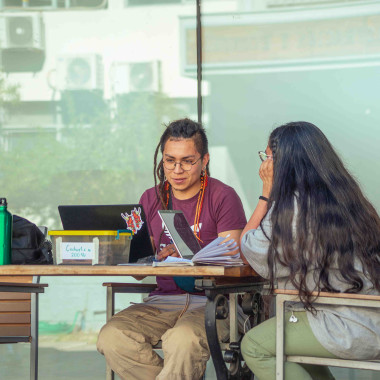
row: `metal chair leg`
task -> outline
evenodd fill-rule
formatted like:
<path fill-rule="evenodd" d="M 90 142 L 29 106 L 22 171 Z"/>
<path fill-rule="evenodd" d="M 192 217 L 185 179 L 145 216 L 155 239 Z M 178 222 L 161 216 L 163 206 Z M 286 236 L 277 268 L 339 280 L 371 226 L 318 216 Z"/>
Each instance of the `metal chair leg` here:
<path fill-rule="evenodd" d="M 115 304 L 115 295 L 112 287 L 107 287 L 106 302 L 106 318 L 107 322 L 109 321 L 114 314 Z M 106 380 L 114 380 L 114 373 L 110 366 L 106 362 Z"/>
<path fill-rule="evenodd" d="M 284 380 L 284 338 L 284 323 L 285 317 L 284 304 L 284 300 L 279 294 L 276 297 L 276 380 Z"/>
<path fill-rule="evenodd" d="M 30 360 L 30 380 L 38 380 L 38 293 L 32 293 L 31 296 L 31 337 Z"/>

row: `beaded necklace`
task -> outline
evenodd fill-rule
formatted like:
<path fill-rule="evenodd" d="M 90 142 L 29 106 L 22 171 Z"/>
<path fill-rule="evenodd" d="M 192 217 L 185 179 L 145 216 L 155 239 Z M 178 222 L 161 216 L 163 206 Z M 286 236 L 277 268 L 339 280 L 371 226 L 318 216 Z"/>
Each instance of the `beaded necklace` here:
<path fill-rule="evenodd" d="M 200 190 L 198 194 L 198 198 L 197 202 L 195 215 L 194 222 L 194 234 L 198 241 L 203 242 L 200 237 L 199 221 L 203 205 L 205 191 L 208 184 L 208 177 L 206 172 L 202 173 L 200 177 L 201 185 Z M 170 195 L 170 191 L 171 191 L 169 182 L 166 179 L 164 187 L 166 195 L 166 206 L 168 209 Z"/>

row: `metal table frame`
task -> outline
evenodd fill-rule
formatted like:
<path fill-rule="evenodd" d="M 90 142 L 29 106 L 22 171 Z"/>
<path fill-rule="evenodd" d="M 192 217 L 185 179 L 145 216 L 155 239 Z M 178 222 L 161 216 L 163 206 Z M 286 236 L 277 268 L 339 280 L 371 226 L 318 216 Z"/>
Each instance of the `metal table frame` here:
<path fill-rule="evenodd" d="M 240 352 L 240 337 L 237 324 L 237 302 L 238 294 L 248 293 L 253 296 L 260 293 L 264 284 L 252 269 L 248 266 L 238 267 L 203 266 L 183 267 L 158 267 L 154 268 L 146 266 L 97 266 L 63 265 L 56 266 L 52 265 L 10 265 L 0 267 L 0 275 L 8 275 L 71 276 L 173 276 L 197 276 L 196 287 L 205 291 L 207 298 L 205 316 L 206 332 L 211 354 L 218 380 L 250 379 L 252 375 L 242 364 L 242 358 Z M 218 340 L 216 322 L 217 318 L 226 318 L 230 314 L 230 340 L 229 344 L 221 346 Z M 108 302 L 114 301 L 114 294 L 110 293 Z M 223 358 L 222 350 L 226 350 Z M 226 360 L 230 364 L 227 369 Z M 229 295 L 229 302 L 225 295 Z M 139 289 L 138 293 L 143 292 Z"/>

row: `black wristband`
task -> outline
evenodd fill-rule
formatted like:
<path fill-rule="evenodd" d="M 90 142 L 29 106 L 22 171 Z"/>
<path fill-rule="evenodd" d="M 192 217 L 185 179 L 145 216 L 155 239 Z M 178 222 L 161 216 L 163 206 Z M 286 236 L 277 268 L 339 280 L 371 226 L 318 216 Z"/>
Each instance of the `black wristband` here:
<path fill-rule="evenodd" d="M 268 198 L 263 196 L 259 196 L 259 199 L 263 200 L 267 202 L 270 200 Z"/>

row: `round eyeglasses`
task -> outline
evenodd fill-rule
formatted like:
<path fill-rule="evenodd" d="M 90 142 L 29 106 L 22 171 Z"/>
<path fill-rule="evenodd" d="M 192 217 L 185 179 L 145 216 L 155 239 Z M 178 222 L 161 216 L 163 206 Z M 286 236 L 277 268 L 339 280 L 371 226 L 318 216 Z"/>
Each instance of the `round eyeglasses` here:
<path fill-rule="evenodd" d="M 262 162 L 263 161 L 264 161 L 268 159 L 268 158 L 272 158 L 273 160 L 273 155 L 268 155 L 263 151 L 259 151 L 258 154 Z"/>
<path fill-rule="evenodd" d="M 183 171 L 190 171 L 192 168 L 202 157 L 199 157 L 196 161 L 186 160 L 182 160 L 178 162 L 177 163 L 174 159 L 168 158 L 164 159 L 163 162 L 165 169 L 170 170 L 174 170 L 177 164 L 179 164 Z"/>

